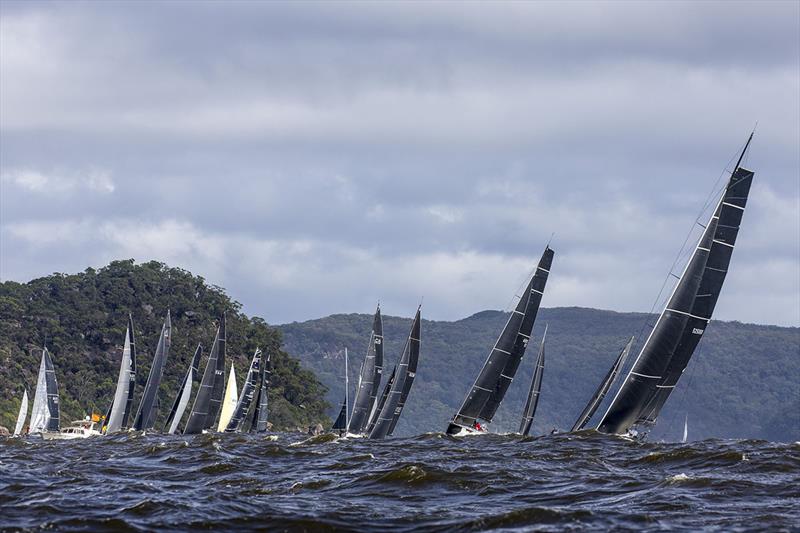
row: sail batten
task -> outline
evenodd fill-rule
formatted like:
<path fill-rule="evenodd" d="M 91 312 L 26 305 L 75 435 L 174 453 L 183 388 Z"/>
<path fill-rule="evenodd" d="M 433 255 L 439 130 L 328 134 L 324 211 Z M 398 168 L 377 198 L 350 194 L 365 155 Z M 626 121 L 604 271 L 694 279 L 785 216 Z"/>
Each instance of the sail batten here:
<path fill-rule="evenodd" d="M 163 376 L 166 360 L 168 356 L 171 342 L 171 322 L 170 311 L 168 310 L 162 329 L 148 377 L 133 426 L 134 430 L 141 431 L 151 429 L 154 425 L 157 412 L 158 398 L 158 391 Z"/>
<path fill-rule="evenodd" d="M 669 299 L 633 365 L 598 426 L 598 431 L 619 434 L 628 432 L 635 426 L 650 426 L 655 422 L 663 406 L 685 369 L 711 318 L 728 269 L 754 173 L 737 165 L 710 219 Z"/>

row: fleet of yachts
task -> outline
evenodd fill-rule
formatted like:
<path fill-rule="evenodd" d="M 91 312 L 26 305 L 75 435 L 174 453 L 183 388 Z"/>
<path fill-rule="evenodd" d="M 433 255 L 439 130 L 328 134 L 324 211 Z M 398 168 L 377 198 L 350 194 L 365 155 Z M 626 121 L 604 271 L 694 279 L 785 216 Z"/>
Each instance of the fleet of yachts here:
<path fill-rule="evenodd" d="M 688 364 L 709 323 L 726 276 L 754 174 L 741 165 L 752 138 L 751 134 L 707 222 L 693 251 L 668 300 L 604 412 L 591 427 L 602 433 L 641 436 L 649 431 Z M 129 316 L 115 394 L 105 416 L 94 416 L 60 429 L 58 388 L 52 357 L 44 347 L 27 434 L 41 434 L 44 439 L 70 439 L 112 434 L 123 430 L 154 431 L 159 389 L 170 345 L 171 323 L 168 311 L 136 414 L 131 419 L 136 379 L 136 354 L 132 320 Z M 445 431 L 448 435 L 461 436 L 486 432 L 514 379 L 529 343 L 555 255 L 548 244 L 485 362 Z M 367 351 L 362 364 L 352 406 L 349 397 L 349 383 L 345 381 L 345 399 L 331 431 L 343 436 L 383 439 L 393 434 L 414 383 L 420 352 L 421 305 L 417 310 L 400 358 L 381 389 L 384 368 L 383 329 L 380 306 L 375 313 Z M 182 430 L 183 435 L 210 432 L 267 432 L 270 356 L 256 349 L 240 393 L 232 366 L 226 383 L 226 326 L 222 315 L 194 402 Z M 576 431 L 587 428 L 624 369 L 635 339 L 630 338 L 570 429 Z M 192 384 L 198 376 L 202 347 L 198 345 L 161 431 L 172 434 L 178 432 L 192 393 Z M 528 436 L 537 409 L 545 363 L 546 327 L 539 348 L 518 433 Z M 28 393 L 24 392 L 14 435 L 23 434 L 28 411 Z"/>

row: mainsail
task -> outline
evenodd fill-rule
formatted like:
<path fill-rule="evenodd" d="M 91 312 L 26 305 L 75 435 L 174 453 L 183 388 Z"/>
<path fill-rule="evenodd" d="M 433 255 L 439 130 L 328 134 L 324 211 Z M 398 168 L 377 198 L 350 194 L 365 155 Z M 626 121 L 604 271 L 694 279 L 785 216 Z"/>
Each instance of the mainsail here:
<path fill-rule="evenodd" d="M 676 285 L 668 302 L 643 346 L 635 362 L 599 424 L 598 431 L 623 435 L 636 425 L 645 428 L 654 424 L 663 406 L 685 369 L 711 318 L 728 269 L 754 174 L 740 165 L 752 138 L 751 134 L 727 185 L 694 251 Z"/>
<path fill-rule="evenodd" d="M 163 325 L 153 361 L 134 423 L 133 428 L 138 431 L 151 429 L 154 425 L 157 412 L 158 398 L 158 391 L 163 375 L 165 363 L 168 356 L 171 342 L 171 322 L 170 313 L 168 309 L 165 321 Z"/>
<path fill-rule="evenodd" d="M 226 426 L 222 431 L 229 432 L 239 432 L 254 398 L 256 390 L 261 373 L 260 366 L 262 353 L 260 349 L 256 348 L 239 398 L 231 416 Z"/>
<path fill-rule="evenodd" d="M 116 432 L 127 426 L 131 408 L 135 383 L 135 353 L 134 334 L 132 318 L 129 313 L 119 374 L 115 393 L 110 411 L 106 416 L 105 425 L 107 434 Z"/>
<path fill-rule="evenodd" d="M 60 428 L 60 412 L 58 386 L 53 363 L 48 350 L 44 348 L 45 371 L 46 393 L 47 408 L 49 415 L 45 429 L 48 432 L 58 432 Z"/>
<path fill-rule="evenodd" d="M 616 359 L 614 363 L 574 424 L 571 431 L 579 431 L 583 429 L 601 404 L 607 393 L 612 386 L 621 369 L 622 369 L 629 354 L 635 338 L 631 337 Z"/>
<path fill-rule="evenodd" d="M 349 423 L 348 432 L 358 434 L 363 433 L 369 421 L 370 415 L 377 401 L 377 394 L 379 389 L 383 365 L 383 326 L 379 305 L 375 312 L 371 334 L 366 356 L 362 366 L 352 412 Z"/>
<path fill-rule="evenodd" d="M 174 434 L 182 418 L 190 398 L 192 386 L 192 382 L 195 381 L 199 371 L 199 364 L 202 353 L 202 345 L 198 344 L 189 366 L 188 370 L 178 390 L 178 393 L 171 408 L 164 427 L 168 434 Z"/>
<path fill-rule="evenodd" d="M 16 436 L 20 436 L 27 416 L 29 400 L 28 397 L 27 389 L 24 391 L 21 403 L 20 408 L 16 422 L 15 429 L 13 435 Z"/>
<path fill-rule="evenodd" d="M 184 434 L 196 434 L 208 429 L 212 428 L 218 412 L 222 394 L 222 384 L 224 380 L 225 340 L 226 319 L 223 313 L 206 365 L 202 379 L 190 416 L 184 428 Z"/>
<path fill-rule="evenodd" d="M 390 434 L 401 414 L 402 409 L 415 376 L 419 349 L 419 342 L 421 314 L 421 305 L 417 311 L 401 357 L 393 375 L 394 379 L 386 396 L 380 411 L 377 415 L 374 425 L 369 433 L 369 439 L 381 439 Z"/>
<path fill-rule="evenodd" d="M 222 404 L 219 421 L 217 429 L 220 433 L 225 431 L 238 403 L 238 390 L 234 367 L 232 364 L 228 379 L 224 398 Z"/>
<path fill-rule="evenodd" d="M 458 434 L 464 427 L 471 428 L 479 418 L 490 422 L 503 399 L 525 352 L 545 288 L 555 251 L 546 246 L 535 271 L 488 357 L 483 367 L 457 413 L 447 429 L 447 434 Z"/>
<path fill-rule="evenodd" d="M 541 388 L 545 359 L 545 342 L 547 331 L 547 325 L 541 341 L 528 395 L 525 406 L 519 432 L 524 436 L 528 436 L 529 434 L 538 404 Z"/>
<path fill-rule="evenodd" d="M 268 395 L 271 373 L 271 357 L 268 351 L 266 356 L 263 360 L 262 365 L 262 369 L 260 373 L 260 387 L 256 398 L 255 405 L 250 432 L 262 433 L 267 431 L 268 421 Z"/>

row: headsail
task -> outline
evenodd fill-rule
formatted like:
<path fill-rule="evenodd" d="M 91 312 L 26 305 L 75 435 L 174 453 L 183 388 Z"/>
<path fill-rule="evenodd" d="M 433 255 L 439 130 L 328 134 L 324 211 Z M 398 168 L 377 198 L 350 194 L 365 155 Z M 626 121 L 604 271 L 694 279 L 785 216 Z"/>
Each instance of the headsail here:
<path fill-rule="evenodd" d="M 13 435 L 16 436 L 20 436 L 27 416 L 29 402 L 28 397 L 27 389 L 24 391 L 17 418 L 15 428 Z"/>
<path fill-rule="evenodd" d="M 528 396 L 526 402 L 520 426 L 520 434 L 527 437 L 529 434 L 538 404 L 541 388 L 545 359 L 545 342 L 547 331 L 547 325 L 546 327 L 541 342 L 532 378 Z"/>
<path fill-rule="evenodd" d="M 371 433 L 384 406 L 391 390 L 397 373 L 397 366 L 395 366 L 384 388 L 384 390 L 370 417 L 370 421 L 366 429 L 367 434 Z"/>
<path fill-rule="evenodd" d="M 616 379 L 619 373 L 624 366 L 634 341 L 634 337 L 631 337 L 616 359 L 614 363 L 574 424 L 571 431 L 579 431 L 583 429 L 599 407 Z"/>
<path fill-rule="evenodd" d="M 446 431 L 450 434 L 458 434 L 463 427 L 472 427 L 479 418 L 490 422 L 503 399 L 525 352 L 545 288 L 555 251 L 546 246 L 535 271 L 488 357 L 483 367 L 457 413 Z"/>
<path fill-rule="evenodd" d="M 377 401 L 377 395 L 380 385 L 383 363 L 383 326 L 379 305 L 375 312 L 371 334 L 366 356 L 360 372 L 359 381 L 355 399 L 353 403 L 353 409 L 348 428 L 348 432 L 357 434 L 363 433 L 369 421 L 370 415 Z"/>
<path fill-rule="evenodd" d="M 669 300 L 639 354 L 634 364 L 598 426 L 598 432 L 624 434 L 635 426 L 652 426 L 687 365 L 711 318 L 726 275 L 747 201 L 754 173 L 739 166 L 749 144 L 750 138 L 693 253 L 677 283 Z"/>
<path fill-rule="evenodd" d="M 223 313 L 206 365 L 198 392 L 195 398 L 190 416 L 184 428 L 184 434 L 196 434 L 213 427 L 219 408 L 219 398 L 215 404 L 214 396 L 217 392 L 222 390 L 222 385 L 217 385 L 224 381 L 225 336 L 226 322 L 225 315 Z M 218 397 L 221 399 L 221 391 Z"/>
<path fill-rule="evenodd" d="M 165 363 L 168 356 L 171 342 L 171 324 L 170 311 L 168 310 L 162 329 L 148 377 L 133 426 L 133 429 L 139 431 L 151 429 L 154 425 L 157 412 L 158 398 L 158 391 L 163 375 Z"/>
<path fill-rule="evenodd" d="M 43 349 L 37 381 L 31 413 L 31 418 L 29 428 L 29 433 L 36 433 L 44 431 L 48 424 L 50 413 L 47 404 L 47 389 L 46 372 L 45 349 Z"/>
<path fill-rule="evenodd" d="M 347 405 L 346 400 L 342 402 L 340 411 L 338 415 L 331 428 L 331 431 L 341 433 L 345 432 L 347 427 L 346 422 Z"/>
<path fill-rule="evenodd" d="M 417 311 L 401 357 L 397 366 L 393 381 L 380 411 L 377 415 L 374 426 L 369 433 L 369 439 L 381 439 L 387 437 L 401 415 L 404 402 L 412 383 L 416 372 L 417 360 L 419 353 L 420 317 L 421 305 Z"/>
<path fill-rule="evenodd" d="M 685 421 L 682 438 L 682 443 L 686 443 L 688 439 L 688 412 L 685 417 Z"/>
<path fill-rule="evenodd" d="M 256 348 L 239 398 L 232 414 L 224 430 L 226 432 L 237 432 L 241 431 L 242 425 L 253 401 L 261 373 L 261 350 Z"/>
<path fill-rule="evenodd" d="M 238 403 L 238 390 L 234 367 L 232 364 L 228 379 L 224 398 L 222 404 L 219 421 L 217 429 L 220 432 L 224 432 L 226 429 L 235 410 Z"/>
<path fill-rule="evenodd" d="M 135 352 L 133 336 L 133 327 L 132 318 L 129 313 L 119 374 L 113 402 L 105 421 L 106 433 L 114 433 L 127 426 L 132 401 L 135 382 Z"/>
<path fill-rule="evenodd" d="M 191 360 L 189 368 L 179 388 L 164 427 L 168 434 L 174 434 L 182 418 L 191 395 L 192 384 L 199 372 L 199 364 L 202 353 L 202 345 L 199 343 Z"/>

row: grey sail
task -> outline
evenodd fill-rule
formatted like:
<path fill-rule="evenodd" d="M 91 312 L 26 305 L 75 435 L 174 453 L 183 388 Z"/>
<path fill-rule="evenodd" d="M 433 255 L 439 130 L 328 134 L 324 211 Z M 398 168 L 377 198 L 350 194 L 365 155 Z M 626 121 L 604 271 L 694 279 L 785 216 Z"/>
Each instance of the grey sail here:
<path fill-rule="evenodd" d="M 479 418 L 490 422 L 503 399 L 508 388 L 515 375 L 526 349 L 544 291 L 555 252 L 546 246 L 534 273 L 488 357 L 479 374 L 457 413 L 447 429 L 447 434 L 457 434 L 464 428 L 472 428 Z"/>
<path fill-rule="evenodd" d="M 380 439 L 385 438 L 396 423 L 396 419 L 400 417 L 402 410 L 403 393 L 407 396 L 406 384 L 408 383 L 409 390 L 414 378 L 419 351 L 420 309 L 418 308 L 402 354 L 394 374 L 394 378 L 380 411 L 376 416 L 374 425 L 369 433 L 369 439 Z M 412 344 L 416 345 L 416 354 L 412 354 Z"/>
<path fill-rule="evenodd" d="M 199 343 L 190 362 L 189 367 L 178 390 L 176 397 L 173 403 L 163 429 L 169 434 L 174 434 L 183 416 L 191 394 L 192 384 L 199 372 L 199 364 L 202 354 L 202 345 Z"/>
<path fill-rule="evenodd" d="M 261 433 L 266 432 L 268 427 L 268 394 L 271 376 L 271 357 L 269 351 L 262 361 L 262 367 L 259 378 L 260 384 L 254 410 L 250 432 Z"/>
<path fill-rule="evenodd" d="M 47 369 L 45 353 L 47 349 L 43 349 L 34 397 L 31 413 L 31 418 L 29 426 L 29 433 L 39 433 L 46 429 L 50 415 L 47 400 L 47 384 L 46 375 Z"/>
<path fill-rule="evenodd" d="M 394 412 L 392 421 L 391 421 L 387 435 L 392 435 L 405 405 L 416 375 L 418 360 L 420 351 L 421 325 L 420 310 L 418 310 L 412 326 L 412 330 L 408 341 L 410 354 L 408 367 L 406 373 L 406 377 L 400 399 Z"/>
<path fill-rule="evenodd" d="M 224 431 L 227 432 L 240 432 L 255 395 L 261 373 L 261 364 L 262 352 L 258 347 L 253 356 L 242 390 L 231 418 Z"/>
<path fill-rule="evenodd" d="M 163 375 L 165 363 L 168 356 L 171 342 L 171 319 L 169 309 L 162 329 L 148 377 L 133 426 L 133 429 L 140 431 L 151 429 L 154 425 L 157 412 L 157 400 L 158 392 Z"/>
<path fill-rule="evenodd" d="M 225 328 L 226 323 L 224 314 L 219 325 L 195 400 L 188 420 L 184 428 L 184 434 L 197 434 L 212 427 L 216 418 L 221 401 L 222 383 L 224 383 Z M 218 391 L 216 405 L 212 407 L 214 391 Z M 224 361 L 220 370 L 219 360 Z"/>
<path fill-rule="evenodd" d="M 540 395 L 543 373 L 545 362 L 545 342 L 547 331 L 546 327 L 541 341 L 532 379 L 521 422 L 519 432 L 524 436 L 528 436 L 530 431 L 537 407 Z"/>
<path fill-rule="evenodd" d="M 614 363 L 574 424 L 571 431 L 579 431 L 583 429 L 601 404 L 614 382 L 620 371 L 623 368 L 632 346 L 635 337 L 631 337 L 616 359 Z"/>
<path fill-rule="evenodd" d="M 624 434 L 633 429 L 645 431 L 654 424 L 663 406 L 686 367 L 710 320 L 728 270 L 754 173 L 739 166 L 749 144 L 749 140 L 703 233 L 674 290 L 627 376 L 600 422 L 597 431 L 614 434 Z"/>
<path fill-rule="evenodd" d="M 54 367 L 49 351 L 45 347 L 44 352 L 46 374 L 45 378 L 46 384 L 47 404 L 49 416 L 45 430 L 51 432 L 58 432 L 60 429 L 60 410 L 58 389 L 58 385 Z"/>
<path fill-rule="evenodd" d="M 339 413 L 331 428 L 331 431 L 336 432 L 342 433 L 346 431 L 347 427 L 346 419 L 347 415 L 347 404 L 346 400 L 343 402 Z"/>
<path fill-rule="evenodd" d="M 367 434 L 371 433 L 384 406 L 391 390 L 397 373 L 397 366 L 395 366 L 384 388 L 384 390 L 370 417 L 370 421 L 366 429 Z"/>
<path fill-rule="evenodd" d="M 111 406 L 105 420 L 105 430 L 107 434 L 116 432 L 127 426 L 133 395 L 133 390 L 135 383 L 135 354 L 133 338 L 133 327 L 132 318 L 129 314 L 117 384 Z"/>
<path fill-rule="evenodd" d="M 383 364 L 383 328 L 380 307 L 375 312 L 367 353 L 361 369 L 358 386 L 349 423 L 348 432 L 358 434 L 363 433 L 369 421 L 370 415 L 377 401 L 377 394 L 379 390 Z"/>

